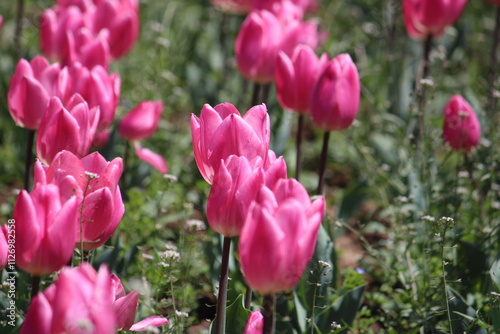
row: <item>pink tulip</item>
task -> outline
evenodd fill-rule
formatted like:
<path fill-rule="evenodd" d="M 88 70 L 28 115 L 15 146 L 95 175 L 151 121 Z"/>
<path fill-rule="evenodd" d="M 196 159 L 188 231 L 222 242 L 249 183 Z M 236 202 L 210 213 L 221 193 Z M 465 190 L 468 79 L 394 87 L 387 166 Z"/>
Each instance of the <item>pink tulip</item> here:
<path fill-rule="evenodd" d="M 259 10 L 251 12 L 244 21 L 236 39 L 235 46 L 236 57 L 238 68 L 244 77 L 257 83 L 269 83 L 274 81 L 275 65 L 279 51 L 284 51 L 287 55 L 291 55 L 295 47 L 300 44 L 307 44 L 314 48 L 319 45 L 321 38 L 318 32 L 318 27 L 316 23 L 302 21 L 303 11 L 292 5 L 277 6 L 276 12 L 272 12 L 267 10 Z"/>
<path fill-rule="evenodd" d="M 287 3 L 293 4 L 295 6 L 299 8 L 303 11 L 313 11 L 317 9 L 319 4 L 317 0 L 253 0 L 253 10 L 264 9 L 268 10 L 272 10 L 278 6 L 282 6 L 283 4 L 287 5 Z"/>
<path fill-rule="evenodd" d="M 50 101 L 41 123 L 36 142 L 37 156 L 43 161 L 50 164 L 54 156 L 59 152 L 63 150 L 69 151 L 80 157 L 85 156 L 89 151 L 96 132 L 99 118 L 99 109 L 95 107 L 90 110 L 87 104 L 80 95 L 76 94 L 70 100 L 66 109 L 62 104 L 59 98 L 53 97 Z"/>
<path fill-rule="evenodd" d="M 113 299 L 113 288 L 109 273 L 106 267 L 102 265 L 97 273 L 89 263 L 84 263 L 75 269 L 67 267 L 61 271 L 56 281 L 44 291 L 37 294 L 29 306 L 20 334 L 70 333 L 115 334 L 117 327 L 117 320 L 112 303 Z"/>
<path fill-rule="evenodd" d="M 417 40 L 424 39 L 430 35 L 437 37 L 442 34 L 446 27 L 455 23 L 461 14 L 468 0 L 403 0 L 404 21 L 407 32 L 412 38 Z"/>
<path fill-rule="evenodd" d="M 264 185 L 265 180 L 264 169 L 255 166 L 256 163 L 255 158 L 251 163 L 246 157 L 232 155 L 219 165 L 219 169 L 215 173 L 210 193 L 207 202 L 207 216 L 210 226 L 217 232 L 227 237 L 238 236 L 241 232 L 248 208 L 250 204 L 255 198 L 260 188 Z M 256 159 L 260 159 L 260 165 L 263 161 L 258 156 Z"/>
<path fill-rule="evenodd" d="M 478 145 L 481 132 L 480 124 L 475 112 L 463 97 L 459 95 L 455 95 L 448 102 L 444 109 L 443 140 L 448 144 L 456 151 L 460 151 L 469 152 L 474 147 Z"/>
<path fill-rule="evenodd" d="M 93 0 L 96 4 L 95 17 L 93 24 L 94 32 L 96 35 L 101 31 L 105 30 L 109 31 L 108 43 L 111 55 L 115 59 L 122 57 L 130 50 L 138 39 L 139 31 L 139 8 L 137 0 L 111 0 L 97 1 Z"/>
<path fill-rule="evenodd" d="M 192 133 L 193 147 L 195 159 L 199 170 L 206 181 L 211 184 L 214 176 L 214 172 L 218 170 L 222 160 L 227 159 L 230 155 L 245 156 L 249 161 L 259 156 L 266 163 L 270 140 L 270 122 L 265 105 L 254 106 L 242 117 L 236 108 L 231 103 L 225 103 L 217 105 L 213 108 L 207 104 L 202 109 L 199 118 L 192 113 L 190 121 Z"/>
<path fill-rule="evenodd" d="M 68 262 L 72 255 L 75 242 L 74 230 L 77 223 L 77 199 L 74 197 L 64 202 L 60 196 L 59 187 L 51 184 L 45 185 L 37 184 L 30 195 L 27 191 L 22 190 L 17 199 L 15 204 L 13 216 L 16 222 L 16 265 L 30 274 L 40 276 L 50 274 L 60 269 Z"/>
<path fill-rule="evenodd" d="M 307 264 L 313 255 L 316 243 L 318 230 L 325 212 L 325 199 L 321 197 L 312 202 L 303 186 L 294 179 L 280 179 L 273 190 L 266 187 L 262 187 L 256 199 L 251 205 L 239 239 L 239 254 L 243 275 L 250 288 L 264 295 L 290 290 L 298 283 Z"/>
<path fill-rule="evenodd" d="M 311 47 L 304 45 L 298 45 L 294 51 L 292 58 L 289 58 L 284 52 L 280 52 L 276 66 L 276 87 L 279 103 L 288 110 L 295 111 L 302 114 L 308 113 L 311 94 L 314 86 L 319 76 L 324 69 L 328 61 L 328 56 L 324 53 L 319 59 L 315 54 Z"/>
<path fill-rule="evenodd" d="M 357 69 L 351 58 L 348 54 L 341 54 L 330 61 L 320 76 L 311 94 L 310 105 L 310 112 L 313 120 L 317 126 L 326 131 L 347 129 L 352 123 L 358 113 L 360 97 L 360 82 Z"/>
<path fill-rule="evenodd" d="M 100 111 L 100 116 L 96 136 L 100 136 L 103 131 L 107 131 L 109 127 L 114 121 L 116 110 L 120 96 L 120 92 L 121 80 L 117 73 L 108 74 L 106 70 L 101 66 L 96 66 L 89 70 L 80 63 L 75 63 L 68 67 L 67 74 L 67 89 L 62 99 L 67 99 L 75 93 L 80 94 L 88 104 L 90 108 L 98 106 Z"/>
<path fill-rule="evenodd" d="M 9 238 L 9 233 L 7 227 L 7 225 L 3 225 L 1 226 L 0 227 L 0 270 L 4 269 L 7 265 L 8 264 L 9 244 L 8 240 L 10 240 L 14 241 L 14 239 Z"/>
<path fill-rule="evenodd" d="M 90 69 L 96 66 L 101 66 L 106 69 L 109 67 L 110 55 L 109 46 L 107 40 L 108 32 L 106 31 L 96 36 L 93 36 L 89 29 L 84 27 L 76 31 L 68 31 L 66 32 L 62 41 L 62 53 L 58 59 L 60 60 L 63 66 L 68 66 L 76 62 L 80 63 L 85 67 Z"/>
<path fill-rule="evenodd" d="M 250 313 L 250 316 L 248 320 L 245 328 L 243 334 L 262 334 L 263 330 L 263 321 L 264 321 L 262 313 L 258 310 Z"/>
<path fill-rule="evenodd" d="M 56 281 L 44 291 L 39 293 L 32 301 L 20 331 L 21 334 L 70 333 L 83 333 L 106 334 L 116 333 L 117 330 L 144 331 L 148 326 L 157 327 L 169 323 L 166 318 L 155 316 L 147 318 L 137 324 L 133 324 L 138 302 L 138 295 L 136 291 L 126 294 L 119 278 L 114 275 L 110 275 L 106 266 L 101 266 L 97 273 L 90 264 L 84 263 L 76 268 L 63 268 Z"/>
<path fill-rule="evenodd" d="M 99 153 L 95 152 L 88 155 L 80 160 L 77 156 L 68 151 L 61 151 L 54 158 L 49 167 L 43 167 L 40 163 L 35 164 L 35 172 L 34 183 L 51 184 L 58 185 L 65 199 L 74 194 L 78 199 L 79 215 L 78 220 L 74 227 L 76 242 L 75 247 L 80 248 L 82 243 L 85 250 L 92 250 L 104 244 L 112 235 L 116 229 L 124 213 L 124 206 L 118 184 L 123 168 L 121 158 L 116 158 L 110 162 L 106 161 Z M 76 186 L 71 187 L 74 181 Z"/>
<path fill-rule="evenodd" d="M 4 16 L 0 15 L 0 29 L 2 27 L 3 23 L 3 17 Z"/>
<path fill-rule="evenodd" d="M 120 122 L 118 126 L 118 132 L 125 140 L 141 140 L 149 138 L 157 131 L 163 109 L 163 101 L 143 101 L 128 113 Z"/>
<path fill-rule="evenodd" d="M 60 95 L 61 91 L 65 89 L 64 85 L 59 76 L 60 70 L 60 66 L 57 64 L 50 65 L 46 59 L 41 56 L 37 56 L 29 62 L 23 59 L 19 61 L 10 82 L 8 94 L 8 104 L 10 113 L 18 126 L 24 127 L 33 130 L 37 130 L 39 126 L 50 97 Z"/>

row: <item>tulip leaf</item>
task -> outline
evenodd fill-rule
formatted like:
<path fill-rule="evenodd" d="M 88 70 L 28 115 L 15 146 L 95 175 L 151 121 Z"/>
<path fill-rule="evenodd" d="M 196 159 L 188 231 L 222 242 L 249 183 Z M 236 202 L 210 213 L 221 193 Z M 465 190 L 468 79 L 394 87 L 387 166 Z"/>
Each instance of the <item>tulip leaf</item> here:
<path fill-rule="evenodd" d="M 244 308 L 243 295 L 239 295 L 237 299 L 230 305 L 226 307 L 226 333 L 243 333 L 245 327 L 250 315 L 250 311 Z M 212 322 L 210 328 L 209 333 L 215 333 L 214 325 L 216 322 L 216 317 Z"/>
<path fill-rule="evenodd" d="M 459 293 L 449 286 L 447 286 L 447 290 L 449 302 L 449 306 L 451 313 L 451 326 L 453 330 L 453 333 L 463 333 L 486 334 L 487 332 L 485 329 L 477 324 L 478 319 L 477 318 L 476 312 L 472 307 L 467 304 L 463 298 Z"/>
<path fill-rule="evenodd" d="M 346 221 L 350 219 L 360 207 L 365 200 L 368 194 L 369 189 L 364 181 L 360 183 L 348 188 L 345 192 L 339 207 L 338 218 L 343 221 Z"/>

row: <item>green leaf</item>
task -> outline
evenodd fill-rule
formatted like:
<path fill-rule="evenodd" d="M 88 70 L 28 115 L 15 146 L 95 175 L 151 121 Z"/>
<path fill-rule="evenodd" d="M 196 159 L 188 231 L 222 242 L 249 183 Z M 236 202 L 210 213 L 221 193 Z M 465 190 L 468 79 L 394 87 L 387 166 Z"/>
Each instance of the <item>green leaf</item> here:
<path fill-rule="evenodd" d="M 237 333 L 242 333 L 244 330 L 247 322 L 250 315 L 250 310 L 245 309 L 243 301 L 243 295 L 239 295 L 237 299 L 230 305 L 226 307 L 226 334 Z M 214 325 L 216 321 L 216 317 L 212 322 L 209 333 L 214 333 Z"/>

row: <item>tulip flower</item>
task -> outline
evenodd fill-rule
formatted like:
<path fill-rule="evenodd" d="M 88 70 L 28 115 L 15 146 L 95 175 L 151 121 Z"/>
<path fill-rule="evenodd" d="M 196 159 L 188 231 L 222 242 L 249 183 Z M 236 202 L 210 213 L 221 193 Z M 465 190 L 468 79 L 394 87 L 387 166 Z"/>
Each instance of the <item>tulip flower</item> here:
<path fill-rule="evenodd" d="M 30 274 L 38 276 L 47 275 L 61 269 L 69 260 L 72 256 L 75 242 L 75 227 L 77 223 L 77 215 L 78 203 L 75 197 L 71 198 L 66 201 L 62 201 L 58 186 L 51 184 L 44 185 L 38 184 L 30 194 L 25 189 L 20 192 L 15 204 L 13 216 L 16 222 L 16 265 Z"/>
<path fill-rule="evenodd" d="M 403 0 L 404 22 L 407 33 L 414 39 L 419 40 L 427 38 L 430 35 L 434 37 L 440 36 L 446 27 L 455 23 L 461 14 L 468 0 Z"/>
<path fill-rule="evenodd" d="M 139 142 L 135 142 L 134 145 L 136 155 L 143 161 L 149 164 L 159 171 L 160 173 L 165 174 L 168 172 L 168 165 L 164 157 L 148 149 L 141 146 Z"/>
<path fill-rule="evenodd" d="M 9 246 L 8 248 L 9 243 L 8 242 L 9 238 L 8 237 L 9 233 L 8 232 L 7 225 L 3 225 L 1 226 L 0 227 L 0 270 L 4 269 L 7 266 L 8 262 Z"/>
<path fill-rule="evenodd" d="M 324 53 L 319 59 L 315 54 L 312 48 L 307 45 L 300 45 L 295 48 L 292 58 L 288 57 L 284 52 L 280 52 L 277 60 L 275 77 L 278 99 L 283 108 L 303 114 L 307 114 L 309 110 L 309 104 L 312 91 L 317 79 L 324 69 L 328 61 L 328 56 Z"/>
<path fill-rule="evenodd" d="M 98 106 L 100 111 L 100 115 L 96 135 L 98 138 L 104 132 L 106 132 L 114 120 L 117 106 L 120 98 L 120 91 L 121 81 L 119 75 L 115 73 L 110 74 L 101 66 L 96 66 L 91 69 L 86 68 L 81 64 L 77 62 L 68 67 L 67 74 L 68 82 L 67 87 L 62 99 L 65 100 L 75 93 L 79 93 L 88 104 L 90 108 Z"/>
<path fill-rule="evenodd" d="M 125 140 L 141 140 L 149 138 L 157 131 L 163 109 L 163 103 L 160 101 L 143 101 L 128 113 L 120 122 L 118 128 L 119 133 Z"/>
<path fill-rule="evenodd" d="M 225 103 L 217 105 L 213 108 L 207 104 L 202 109 L 199 118 L 192 113 L 190 121 L 192 133 L 193 147 L 195 159 L 199 170 L 206 181 L 211 184 L 215 173 L 222 161 L 231 155 L 244 156 L 249 160 L 259 157 L 266 163 L 270 140 L 270 123 L 268 114 L 265 105 L 258 105 L 253 107 L 242 117 L 236 108 L 231 103 Z"/>
<path fill-rule="evenodd" d="M 115 59 L 121 58 L 130 50 L 138 39 L 139 31 L 139 8 L 137 0 L 105 0 L 103 1 L 93 1 L 96 3 L 95 18 L 93 24 L 95 35 L 104 30 L 109 31 L 108 43 L 111 56 Z"/>
<path fill-rule="evenodd" d="M 305 189 L 296 179 L 280 179 L 273 190 L 266 187 L 261 188 L 257 197 L 250 207 L 239 240 L 239 256 L 244 277 L 249 287 L 262 294 L 268 295 L 292 289 L 299 281 L 306 266 L 314 252 L 318 232 L 325 210 L 325 202 L 323 196 L 311 202 Z"/>
<path fill-rule="evenodd" d="M 343 130 L 349 127 L 354 120 L 358 112 L 360 97 L 360 82 L 357 69 L 351 58 L 348 54 L 341 54 L 330 61 L 320 76 L 311 94 L 310 105 L 310 110 L 312 118 L 316 125 L 320 128 L 327 131 L 336 130 Z"/>
<path fill-rule="evenodd" d="M 209 196 L 207 202 L 207 216 L 209 224 L 215 231 L 227 237 L 238 236 L 241 231 L 249 205 L 255 198 L 261 186 L 263 186 L 265 181 L 264 169 L 257 167 L 251 166 L 256 164 L 255 158 L 251 163 L 246 157 L 232 155 L 219 165 L 219 169 L 215 174 Z M 260 157 L 256 157 L 261 161 Z"/>
<path fill-rule="evenodd" d="M 29 306 L 24 322 L 21 327 L 20 334 L 70 333 L 83 332 L 81 331 L 103 334 L 116 334 L 117 320 L 112 303 L 113 299 L 112 282 L 107 268 L 102 265 L 97 273 L 90 264 L 84 263 L 76 268 L 66 268 L 62 270 L 55 282 L 42 292 L 38 293 Z"/>
<path fill-rule="evenodd" d="M 297 44 L 307 44 L 314 48 L 318 46 L 321 39 L 317 30 L 317 24 L 312 22 L 303 22 L 301 18 L 297 16 L 296 12 L 290 13 L 288 7 L 285 7 L 277 13 L 265 10 L 259 10 L 251 12 L 244 21 L 236 39 L 235 46 L 236 57 L 238 68 L 244 77 L 254 82 L 261 84 L 269 83 L 274 81 L 275 65 L 279 51 L 283 51 L 290 56 Z"/>
<path fill-rule="evenodd" d="M 23 59 L 18 62 L 13 76 L 10 81 L 8 96 L 7 94 L 9 111 L 12 117 L 18 126 L 24 127 L 33 130 L 38 129 L 50 97 L 55 96 L 59 96 L 65 88 L 59 77 L 60 70 L 60 66 L 57 64 L 50 65 L 46 59 L 41 56 L 37 56 L 29 62 Z"/>
<path fill-rule="evenodd" d="M 20 331 L 21 334 L 68 333 L 89 333 L 110 334 L 120 330 L 144 331 L 148 327 L 158 327 L 168 323 L 167 319 L 157 316 L 147 318 L 140 322 L 133 324 L 138 302 L 138 295 L 135 290 L 126 295 L 120 280 L 114 275 L 110 275 L 106 266 L 101 266 L 97 272 L 86 262 L 75 268 L 64 267 L 56 281 L 32 300 L 25 319 Z"/>
<path fill-rule="evenodd" d="M 76 94 L 70 99 L 69 104 L 65 108 L 59 98 L 55 97 L 51 98 L 43 119 L 41 123 L 36 142 L 38 157 L 43 161 L 49 164 L 57 153 L 63 150 L 67 150 L 80 157 L 88 154 L 97 128 L 99 117 L 99 109 L 95 107 L 90 109 L 87 104 L 80 95 Z"/>
<path fill-rule="evenodd" d="M 455 95 L 449 100 L 444 109 L 443 140 L 456 151 L 462 151 L 466 153 L 478 145 L 481 133 L 481 129 L 480 124 L 475 112 L 468 102 L 461 95 Z"/>
<path fill-rule="evenodd" d="M 75 247 L 82 248 L 87 251 L 94 249 L 105 243 L 112 235 L 116 229 L 124 213 L 124 206 L 118 184 L 123 168 L 121 158 L 116 158 L 109 162 L 97 152 L 92 153 L 81 159 L 69 151 L 61 151 L 54 158 L 48 167 L 43 166 L 39 163 L 35 164 L 35 183 L 50 184 L 55 184 L 59 186 L 65 199 L 69 198 L 73 195 L 78 198 L 79 215 L 78 220 L 75 224 L 74 231 L 76 240 Z"/>
<path fill-rule="evenodd" d="M 243 334 L 262 334 L 263 324 L 263 316 L 259 309 L 250 313 L 250 315 L 244 330 Z"/>

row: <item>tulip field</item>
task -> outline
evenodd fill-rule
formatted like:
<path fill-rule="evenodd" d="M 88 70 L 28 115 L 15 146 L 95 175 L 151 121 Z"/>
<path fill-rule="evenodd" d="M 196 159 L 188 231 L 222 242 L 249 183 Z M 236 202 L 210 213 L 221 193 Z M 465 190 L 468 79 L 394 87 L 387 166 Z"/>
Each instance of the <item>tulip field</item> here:
<path fill-rule="evenodd" d="M 208 333 L 212 334 L 463 333 L 500 333 L 500 0 L 162 0 L 11 0 L 0 2 L 0 277 L 0 334 Z"/>

